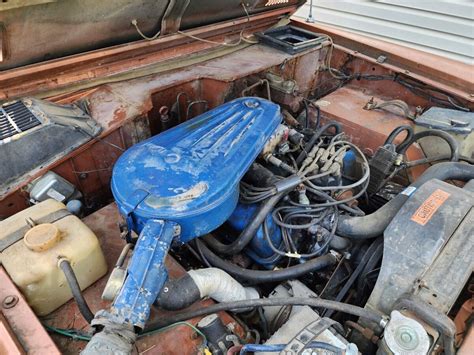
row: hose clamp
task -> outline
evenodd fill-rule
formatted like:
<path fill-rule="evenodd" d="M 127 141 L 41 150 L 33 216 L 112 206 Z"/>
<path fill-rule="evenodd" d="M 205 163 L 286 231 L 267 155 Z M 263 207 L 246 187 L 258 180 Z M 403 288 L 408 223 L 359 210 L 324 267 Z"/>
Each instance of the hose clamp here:
<path fill-rule="evenodd" d="M 389 322 L 390 320 L 391 319 L 387 316 L 382 316 L 382 318 L 379 323 L 379 325 L 383 328 L 385 328 Z"/>

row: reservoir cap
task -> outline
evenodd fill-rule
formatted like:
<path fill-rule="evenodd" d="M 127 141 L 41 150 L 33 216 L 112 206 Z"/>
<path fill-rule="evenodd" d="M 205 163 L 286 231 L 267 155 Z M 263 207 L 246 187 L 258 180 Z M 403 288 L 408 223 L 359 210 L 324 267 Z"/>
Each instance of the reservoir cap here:
<path fill-rule="evenodd" d="M 57 227 L 53 224 L 48 223 L 44 223 L 36 226 L 27 231 L 24 237 L 24 242 L 27 247 L 31 250 L 37 252 L 41 252 L 49 249 L 55 245 L 59 240 L 60 235 Z"/>

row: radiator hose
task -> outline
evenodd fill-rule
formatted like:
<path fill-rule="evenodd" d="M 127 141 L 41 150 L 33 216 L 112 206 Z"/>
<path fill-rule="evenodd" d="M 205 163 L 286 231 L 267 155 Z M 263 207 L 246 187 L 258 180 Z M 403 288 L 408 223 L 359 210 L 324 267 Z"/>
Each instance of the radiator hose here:
<path fill-rule="evenodd" d="M 354 239 L 365 239 L 374 238 L 381 235 L 400 209 L 410 196 L 402 192 L 375 212 L 369 215 L 359 217 L 341 216 L 336 230 L 337 235 Z M 426 182 L 432 179 L 445 180 L 453 179 L 454 180 L 468 181 L 474 178 L 474 165 L 467 164 L 456 162 L 447 162 L 434 165 L 427 169 L 415 182 L 410 185 L 410 188 L 418 188 Z"/>
<path fill-rule="evenodd" d="M 239 301 L 247 299 L 254 299 L 259 298 L 259 294 L 257 290 L 251 287 L 244 287 L 230 275 L 221 269 L 215 268 L 203 268 L 205 269 L 190 270 L 186 275 L 179 279 L 167 281 L 155 303 L 158 306 L 166 310 L 180 310 L 186 308 L 195 302 L 205 297 L 209 297 L 218 302 L 228 302 Z"/>

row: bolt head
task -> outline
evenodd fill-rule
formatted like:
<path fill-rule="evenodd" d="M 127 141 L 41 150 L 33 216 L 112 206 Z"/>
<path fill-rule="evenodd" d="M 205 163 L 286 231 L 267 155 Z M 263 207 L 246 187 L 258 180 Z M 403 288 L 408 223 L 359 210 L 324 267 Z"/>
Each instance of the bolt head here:
<path fill-rule="evenodd" d="M 7 309 L 10 308 L 14 307 L 18 302 L 18 297 L 14 295 L 8 295 L 3 299 L 2 304 L 3 308 Z"/>

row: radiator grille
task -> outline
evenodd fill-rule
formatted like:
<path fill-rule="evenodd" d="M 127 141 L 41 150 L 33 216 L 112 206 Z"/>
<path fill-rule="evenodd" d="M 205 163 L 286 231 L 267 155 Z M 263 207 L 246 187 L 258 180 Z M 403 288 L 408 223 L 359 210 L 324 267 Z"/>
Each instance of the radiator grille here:
<path fill-rule="evenodd" d="M 12 103 L 4 105 L 0 108 L 0 142 L 15 135 L 26 131 L 32 128 L 41 124 L 41 121 L 26 107 L 22 101 L 17 101 Z"/>

